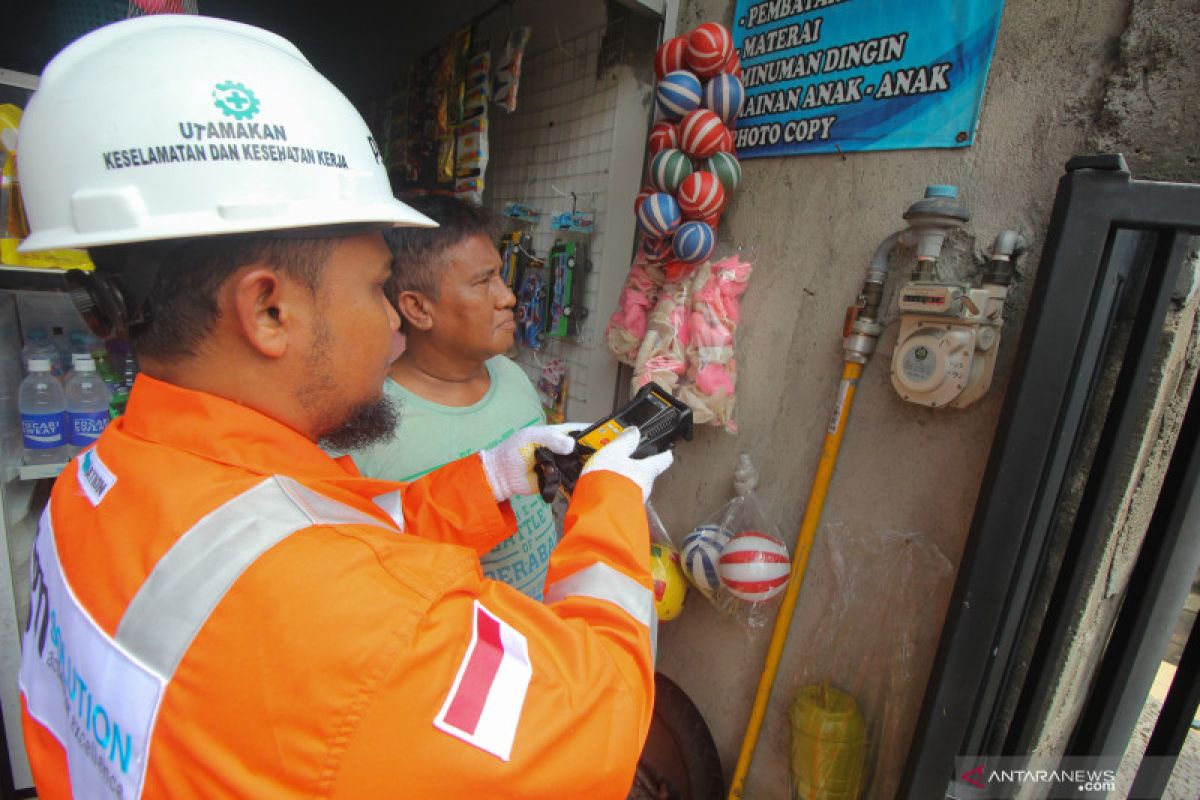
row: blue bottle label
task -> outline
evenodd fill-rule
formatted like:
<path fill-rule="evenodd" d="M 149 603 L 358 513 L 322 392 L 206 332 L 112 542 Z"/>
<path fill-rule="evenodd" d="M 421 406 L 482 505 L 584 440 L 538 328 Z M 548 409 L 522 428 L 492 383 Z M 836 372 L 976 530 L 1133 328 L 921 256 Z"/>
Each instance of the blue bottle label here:
<path fill-rule="evenodd" d="M 21 418 L 24 448 L 34 450 L 50 449 L 62 446 L 65 442 L 65 412 L 55 413 L 22 413 Z"/>
<path fill-rule="evenodd" d="M 74 412 L 69 414 L 68 442 L 73 446 L 85 447 L 93 443 L 110 421 L 110 414 L 106 409 L 101 411 L 85 412 Z"/>

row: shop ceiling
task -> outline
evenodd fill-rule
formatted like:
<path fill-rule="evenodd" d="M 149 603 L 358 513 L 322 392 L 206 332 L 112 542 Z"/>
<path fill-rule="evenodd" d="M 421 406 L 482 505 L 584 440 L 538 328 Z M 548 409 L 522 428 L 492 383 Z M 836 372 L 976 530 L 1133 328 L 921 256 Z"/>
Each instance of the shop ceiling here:
<path fill-rule="evenodd" d="M 384 93 L 401 66 L 434 45 L 450 31 L 492 6 L 495 0 L 442 0 L 435 4 L 401 2 L 388 5 L 376 4 L 337 3 L 330 0 L 197 0 L 201 14 L 238 21 L 268 29 L 292 41 L 316 67 L 360 107 Z M 65 43 L 58 40 L 55 22 L 57 2 L 23 3 L 20 11 L 4 17 L 13 23 L 12 34 L 0 56 L 0 68 L 39 75 L 47 62 Z"/>

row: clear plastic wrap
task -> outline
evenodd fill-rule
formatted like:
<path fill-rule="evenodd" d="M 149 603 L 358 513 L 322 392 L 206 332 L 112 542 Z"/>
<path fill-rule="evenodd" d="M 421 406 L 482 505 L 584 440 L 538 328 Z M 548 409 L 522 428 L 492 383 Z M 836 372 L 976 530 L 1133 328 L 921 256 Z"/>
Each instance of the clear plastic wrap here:
<path fill-rule="evenodd" d="M 685 577 L 722 613 L 750 629 L 757 629 L 765 626 L 784 591 L 790 574 L 791 563 L 788 549 L 776 525 L 764 511 L 756 495 L 757 474 L 747 455 L 742 454 L 735 475 L 735 496 L 715 513 L 709 515 L 684 538 L 681 549 Z"/>
<path fill-rule="evenodd" d="M 737 253 L 720 260 L 702 263 L 693 276 L 688 318 L 687 379 L 682 385 L 678 396 L 693 409 L 695 424 L 715 424 L 734 434 L 737 429 L 734 413 L 737 375 L 737 362 L 735 356 L 735 334 L 740 322 L 740 298 L 746 289 L 753 266 L 746 254 Z"/>
<path fill-rule="evenodd" d="M 659 293 L 666 279 L 663 265 L 649 262 L 640 251 L 633 263 L 619 297 L 618 304 L 608 323 L 605 334 L 607 346 L 618 361 L 631 366 L 635 366 L 638 352 L 646 332 L 649 316 L 658 300 Z"/>
<path fill-rule="evenodd" d="M 675 544 L 657 512 L 648 501 L 646 507 L 651 540 L 650 551 L 650 568 L 657 614 L 660 621 L 665 622 L 675 619 L 682 611 L 688 591 L 688 583 L 682 572 L 681 557 Z"/>
<path fill-rule="evenodd" d="M 648 318 L 646 330 L 637 354 L 631 389 L 632 393 L 653 381 L 672 394 L 678 396 L 681 383 L 687 372 L 687 349 L 689 341 L 688 313 L 693 271 L 678 270 L 672 275 L 673 261 L 666 271 L 666 281 L 661 288 L 658 299 Z"/>
<path fill-rule="evenodd" d="M 824 527 L 807 572 L 815 577 L 805 589 L 792 638 L 795 651 L 804 654 L 792 688 L 791 722 L 792 728 L 791 757 L 792 797 L 798 800 L 834 800 L 881 799 L 895 797 L 914 717 L 902 702 L 920 677 L 914 674 L 914 654 L 936 646 L 936 641 L 918 641 L 920 617 L 945 590 L 953 572 L 952 564 L 928 538 L 914 533 L 855 531 L 842 524 Z"/>

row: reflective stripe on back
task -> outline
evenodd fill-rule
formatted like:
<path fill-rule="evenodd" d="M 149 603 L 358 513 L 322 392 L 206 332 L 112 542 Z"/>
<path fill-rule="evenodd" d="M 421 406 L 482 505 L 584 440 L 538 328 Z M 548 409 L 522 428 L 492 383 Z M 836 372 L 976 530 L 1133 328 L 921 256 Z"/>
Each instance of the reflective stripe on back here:
<path fill-rule="evenodd" d="M 49 507 L 41 519 L 31 559 L 31 610 L 23 641 L 19 683 L 29 714 L 51 733 L 65 750 L 73 796 L 80 798 L 139 798 L 145 775 L 149 745 L 166 681 L 113 641 L 79 603 L 65 578 L 58 557 Z"/>
<path fill-rule="evenodd" d="M 52 733 L 66 751 L 73 795 L 82 798 L 137 798 L 141 795 L 150 743 L 163 693 L 191 642 L 234 582 L 262 553 L 291 534 L 313 525 L 362 524 L 395 530 L 374 517 L 319 494 L 286 477 L 274 475 L 197 521 L 160 559 L 127 608 L 112 639 L 99 627 L 74 596 L 59 564 L 50 507 L 43 513 L 31 563 L 31 616 L 24 635 L 20 683 L 31 716 Z"/>
<path fill-rule="evenodd" d="M 363 524 L 386 528 L 382 521 L 319 494 L 285 476 L 274 476 L 221 506 L 201 519 L 175 543 L 156 565 L 127 608 L 116 630 L 116 641 L 136 654 L 163 676 L 170 678 L 196 634 L 233 583 L 260 555 L 296 531 L 320 524 Z"/>

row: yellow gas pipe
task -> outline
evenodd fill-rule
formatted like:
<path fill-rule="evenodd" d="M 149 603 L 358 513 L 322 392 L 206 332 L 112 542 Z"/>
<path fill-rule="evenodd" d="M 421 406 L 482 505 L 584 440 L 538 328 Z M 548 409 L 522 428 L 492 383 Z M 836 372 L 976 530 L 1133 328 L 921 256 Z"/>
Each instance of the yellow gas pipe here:
<path fill-rule="evenodd" d="M 850 411 L 863 365 L 847 359 L 844 363 L 837 404 L 824 443 L 798 536 L 789 579 L 775 622 L 762 673 L 728 797 L 732 800 L 742 799 L 746 779 L 788 634 L 791 621 L 837 460 Z"/>
<path fill-rule="evenodd" d="M 877 318 L 887 274 L 887 254 L 902 236 L 899 232 L 890 236 L 881 243 L 872 259 L 858 304 L 849 308 L 843 333 L 845 357 L 838 395 L 799 531 L 787 587 L 777 615 L 757 691 L 728 795 L 728 800 L 741 800 L 766 710 L 785 645 L 807 565 L 840 450 L 860 376 L 882 330 Z"/>

